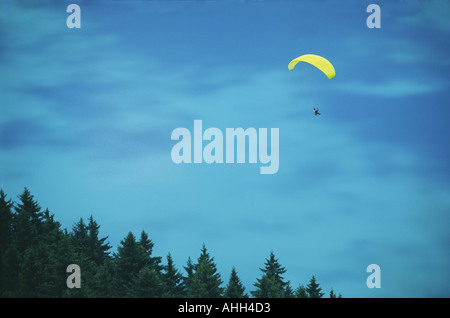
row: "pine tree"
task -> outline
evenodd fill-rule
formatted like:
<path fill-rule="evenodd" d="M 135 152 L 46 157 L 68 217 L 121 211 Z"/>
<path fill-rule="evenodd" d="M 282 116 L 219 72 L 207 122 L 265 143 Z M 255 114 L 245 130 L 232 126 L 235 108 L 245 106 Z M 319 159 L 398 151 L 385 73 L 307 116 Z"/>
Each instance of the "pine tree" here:
<path fill-rule="evenodd" d="M 75 252 L 79 254 L 80 255 L 86 255 L 90 253 L 89 248 L 89 236 L 87 227 L 82 217 L 81 219 L 72 226 L 71 239 L 71 243 L 74 248 Z"/>
<path fill-rule="evenodd" d="M 38 248 L 31 247 L 27 248 L 21 256 L 21 260 L 19 265 L 19 269 L 18 286 L 20 293 L 20 297 L 31 298 L 40 297 L 40 286 L 42 282 L 42 277 L 45 277 L 44 273 L 45 269 L 44 270 L 45 264 L 40 254 L 42 249 Z"/>
<path fill-rule="evenodd" d="M 251 294 L 256 298 L 280 298 L 284 297 L 284 291 L 281 287 L 280 282 L 276 281 L 274 277 L 263 274 L 260 279 L 257 279 L 257 283 L 253 285 L 258 288 L 254 291 L 251 291 Z"/>
<path fill-rule="evenodd" d="M 40 243 L 38 247 L 40 257 L 44 259 L 45 265 L 45 270 L 41 279 L 40 292 L 40 296 L 45 297 L 61 297 L 65 288 L 67 288 L 66 283 L 67 276 L 66 271 L 67 265 L 73 263 L 75 256 L 70 246 L 69 237 L 61 229 L 61 224 L 54 219 L 54 215 L 50 213 L 48 209 L 43 212 L 42 227 L 43 233 L 42 233 Z"/>
<path fill-rule="evenodd" d="M 42 215 L 41 208 L 28 189 L 25 187 L 23 193 L 17 197 L 21 200 L 14 207 L 15 213 L 13 216 L 13 233 L 16 246 L 19 252 L 22 253 L 29 247 L 33 246 L 39 242 L 39 236 L 41 232 Z"/>
<path fill-rule="evenodd" d="M 298 298 L 308 298 L 308 294 L 304 285 L 302 284 L 301 283 L 295 291 L 295 297 Z"/>
<path fill-rule="evenodd" d="M 85 251 L 87 255 L 95 264 L 100 265 L 108 258 L 110 257 L 108 252 L 111 248 L 110 244 L 105 241 L 109 238 L 107 237 L 99 238 L 99 231 L 100 225 L 94 220 L 92 214 L 88 220 L 88 225 L 86 226 L 87 234 L 87 250 Z"/>
<path fill-rule="evenodd" d="M 216 298 L 222 296 L 223 290 L 220 286 L 222 282 L 220 273 L 218 273 L 216 265 L 214 261 L 214 257 L 210 257 L 209 253 L 207 251 L 205 244 L 202 245 L 201 253 L 197 261 L 196 269 L 196 273 L 198 272 L 202 262 L 206 263 L 204 267 L 205 271 L 203 279 L 207 286 L 207 290 L 210 297 Z M 196 275 L 200 277 L 202 275 Z"/>
<path fill-rule="evenodd" d="M 342 294 L 340 292 L 337 296 L 336 294 L 333 289 L 333 287 L 330 292 L 330 298 L 342 298 Z"/>
<path fill-rule="evenodd" d="M 325 293 L 321 292 L 322 289 L 316 281 L 315 276 L 313 275 L 309 283 L 306 287 L 306 290 L 309 296 L 309 298 L 322 298 L 324 294 Z"/>
<path fill-rule="evenodd" d="M 28 189 L 25 187 L 23 193 L 18 196 L 19 200 L 14 207 L 15 213 L 13 214 L 12 227 L 13 251 L 15 259 L 18 263 L 17 269 L 10 274 L 16 275 L 15 282 L 14 293 L 19 297 L 58 296 L 56 291 L 58 287 L 54 285 L 56 279 L 54 275 L 56 269 L 55 264 L 55 260 L 51 258 L 52 253 L 56 252 L 51 248 L 54 241 L 53 233 L 46 233 L 46 223 L 51 223 L 45 217 L 49 218 L 49 214 L 48 209 L 43 213 L 38 203 Z"/>
<path fill-rule="evenodd" d="M 188 291 L 192 289 L 191 286 L 191 285 L 195 270 L 195 265 L 192 261 L 190 257 L 189 256 L 185 267 L 184 265 L 183 267 L 187 275 L 183 276 L 183 284 L 185 287 L 185 292 L 187 296 Z"/>
<path fill-rule="evenodd" d="M 65 295 L 69 297 L 90 297 L 104 290 L 102 284 L 109 284 L 109 282 L 102 282 L 99 277 L 99 271 L 103 263 L 110 258 L 108 250 L 112 247 L 107 243 L 106 244 L 107 237 L 99 238 L 99 229 L 100 227 L 91 214 L 88 220 L 88 224 L 86 224 L 82 218 L 72 226 L 72 232 L 68 235 L 73 255 L 70 260 L 65 266 L 72 263 L 79 265 L 82 269 L 83 277 L 83 287 L 79 290 L 73 290 L 65 291 Z"/>
<path fill-rule="evenodd" d="M 172 298 L 176 298 L 183 297 L 185 292 L 185 287 L 182 274 L 176 269 L 172 258 L 170 252 L 167 256 L 167 264 L 164 268 L 162 276 L 163 281 L 165 285 L 166 292 L 166 296 Z"/>
<path fill-rule="evenodd" d="M 257 289 L 251 292 L 254 297 L 284 297 L 285 293 L 285 289 L 287 284 L 283 279 L 283 275 L 286 271 L 286 269 L 280 265 L 272 250 L 268 259 L 266 259 L 265 268 L 259 268 L 262 272 L 262 277 L 258 279 L 254 285 Z"/>
<path fill-rule="evenodd" d="M 286 286 L 285 289 L 284 298 L 295 298 L 295 294 L 294 291 L 291 286 L 290 281 L 288 281 Z"/>
<path fill-rule="evenodd" d="M 161 257 L 152 256 L 154 244 L 143 230 L 138 242 L 131 232 L 121 241 L 116 253 L 111 257 L 108 252 L 111 247 L 106 241 L 107 237 L 99 238 L 99 224 L 90 216 L 87 226 L 82 217 L 72 228 L 70 234 L 66 229 L 62 230 L 61 226 L 47 208 L 43 211 L 28 189 L 26 187 L 16 203 L 6 198 L 6 194 L 0 189 L 0 297 L 184 297 L 248 297 L 234 267 L 232 269 L 229 281 L 225 289 L 221 287 L 222 281 L 213 258 L 209 254 L 204 243 L 196 263 L 192 262 L 190 256 L 185 267 L 186 277 L 175 268 L 170 252 L 167 256 L 167 265 L 161 265 Z M 285 282 L 283 276 L 286 271 L 271 252 L 261 271 L 261 276 L 254 285 L 257 289 L 250 293 L 255 297 L 271 298 L 276 297 L 322 298 L 324 294 L 314 275 L 307 286 L 300 285 L 294 292 L 289 281 Z M 73 263 L 82 267 L 83 284 L 81 289 L 68 289 L 66 285 L 66 266 Z M 342 298 L 341 293 L 337 294 L 331 289 L 329 298 Z"/>
<path fill-rule="evenodd" d="M 11 256 L 11 251 L 8 251 L 12 245 L 12 222 L 13 216 L 12 211 L 13 205 L 12 201 L 6 199 L 6 195 L 0 188 L 0 297 L 4 296 L 8 296 L 8 294 L 14 286 L 14 281 L 11 277 L 11 273 L 6 270 L 9 266 L 12 261 Z"/>
<path fill-rule="evenodd" d="M 121 285 L 119 288 L 119 282 L 117 277 L 117 273 L 115 261 L 111 258 L 107 258 L 96 270 L 94 278 L 96 283 L 94 286 L 95 297 L 99 297 L 103 298 L 110 297 L 119 297 L 124 295 L 122 293 L 123 289 Z"/>
<path fill-rule="evenodd" d="M 187 280 L 193 276 L 195 270 L 195 266 L 190 257 L 188 257 L 188 260 L 186 266 L 183 267 L 185 270 L 187 274 L 187 276 L 185 276 L 185 280 Z"/>
<path fill-rule="evenodd" d="M 228 284 L 225 288 L 224 297 L 229 298 L 248 298 L 248 294 L 246 292 L 245 294 L 245 289 L 238 276 L 235 267 L 233 266 Z"/>
<path fill-rule="evenodd" d="M 279 283 L 282 288 L 284 288 L 287 284 L 283 279 L 283 275 L 286 271 L 286 269 L 280 265 L 273 252 L 274 251 L 271 251 L 269 259 L 266 259 L 265 267 L 264 269 L 260 269 L 263 273 L 270 277 L 272 277 Z"/>
<path fill-rule="evenodd" d="M 205 260 L 201 260 L 199 264 L 197 264 L 196 269 L 189 283 L 189 287 L 187 291 L 187 296 L 193 298 L 211 298 L 208 288 L 209 288 L 210 275 L 209 274 L 211 270 L 210 266 Z"/>
<path fill-rule="evenodd" d="M 13 214 L 14 203 L 10 200 L 6 200 L 6 195 L 1 189 L 0 194 L 0 297 L 21 297 L 18 285 L 19 275 L 19 267 L 22 260 L 21 255 L 23 251 L 19 251 L 16 238 L 20 235 L 18 233 L 20 229 L 17 214 Z M 25 239 L 23 244 L 26 244 Z M 26 247 L 22 247 L 23 250 Z"/>
<path fill-rule="evenodd" d="M 217 272 L 216 265 L 214 262 L 214 258 L 210 256 L 205 245 L 203 243 L 200 256 L 198 257 L 197 264 L 200 264 L 202 260 L 205 260 L 211 267 L 214 270 L 216 277 L 220 278 L 220 274 L 216 273 Z"/>
<path fill-rule="evenodd" d="M 141 233 L 141 237 L 140 238 L 139 243 L 144 249 L 148 257 L 149 262 L 148 265 L 157 272 L 161 273 L 163 266 L 161 265 L 162 257 L 154 257 L 152 256 L 154 244 L 149 238 L 147 233 L 143 230 Z"/>
<path fill-rule="evenodd" d="M 13 204 L 11 200 L 6 200 L 6 194 L 0 188 L 0 261 L 2 256 L 11 242 L 12 238 L 12 222 L 13 216 L 12 212 Z"/>
<path fill-rule="evenodd" d="M 139 272 L 126 287 L 126 295 L 130 297 L 147 298 L 156 298 L 164 296 L 164 284 L 159 274 L 153 269 L 148 266 L 144 266 Z"/>
<path fill-rule="evenodd" d="M 21 257 L 17 248 L 13 240 L 4 253 L 2 257 L 2 264 L 0 264 L 1 284 L 0 286 L 1 288 L 0 296 L 5 297 L 21 297 L 18 285 L 19 275 L 19 267 L 21 263 Z"/>
<path fill-rule="evenodd" d="M 222 282 L 220 275 L 217 271 L 216 265 L 214 262 L 214 258 L 211 258 L 204 244 L 203 245 L 201 251 L 201 255 L 199 256 L 197 264 L 194 267 L 194 272 L 188 282 L 187 295 L 188 297 L 203 298 L 217 298 L 222 296 L 224 290 L 220 286 Z"/>
<path fill-rule="evenodd" d="M 63 293 L 64 297 L 92 297 L 96 295 L 96 291 L 100 283 L 95 278 L 100 264 L 99 260 L 96 260 L 97 250 L 98 246 L 95 244 L 90 232 L 94 230 L 95 222 L 90 222 L 90 229 L 81 216 L 79 221 L 74 223 L 72 227 L 72 232 L 65 234 L 69 243 L 69 250 L 72 255 L 70 257 L 65 263 L 64 273 L 69 264 L 75 264 L 81 267 L 82 275 L 82 288 L 66 289 Z M 91 216 L 91 221 L 94 221 Z"/>
<path fill-rule="evenodd" d="M 145 266 L 148 266 L 149 261 L 148 256 L 145 250 L 136 240 L 135 236 L 130 231 L 125 239 L 120 242 L 121 246 L 118 246 L 118 252 L 115 258 L 115 260 L 117 267 L 117 282 L 118 294 L 125 295 L 127 285 L 134 279 Z"/>
<path fill-rule="evenodd" d="M 336 294 L 334 292 L 333 287 L 330 291 L 329 299 L 330 298 L 337 298 Z"/>

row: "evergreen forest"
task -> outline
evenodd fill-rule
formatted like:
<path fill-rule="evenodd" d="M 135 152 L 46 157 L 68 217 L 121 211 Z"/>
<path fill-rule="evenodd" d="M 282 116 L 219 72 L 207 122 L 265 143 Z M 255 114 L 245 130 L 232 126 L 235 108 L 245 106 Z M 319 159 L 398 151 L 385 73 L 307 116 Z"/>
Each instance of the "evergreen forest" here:
<path fill-rule="evenodd" d="M 283 277 L 286 270 L 271 251 L 259 273 L 255 273 L 256 278 L 251 291 L 246 290 L 239 277 L 236 267 L 232 268 L 227 282 L 223 281 L 213 257 L 209 253 L 205 245 L 200 248 L 200 255 L 196 258 L 189 257 L 183 268 L 177 268 L 170 253 L 163 257 L 154 255 L 153 251 L 154 243 L 144 230 L 137 236 L 130 231 L 122 240 L 114 252 L 106 237 L 100 237 L 100 226 L 91 215 L 86 221 L 80 218 L 78 222 L 74 223 L 71 230 L 63 229 L 61 225 L 47 209 L 43 210 L 26 187 L 16 201 L 8 199 L 4 191 L 0 189 L 0 297 L 6 298 L 67 297 L 96 297 L 103 298 L 116 297 L 139 298 L 217 298 L 221 297 L 232 298 L 341 298 L 342 294 L 336 294 L 333 289 L 325 293 L 313 275 L 308 283 L 294 286 Z M 81 270 L 80 288 L 69 288 L 68 280 L 72 274 L 66 270 L 69 264 L 77 264 Z"/>

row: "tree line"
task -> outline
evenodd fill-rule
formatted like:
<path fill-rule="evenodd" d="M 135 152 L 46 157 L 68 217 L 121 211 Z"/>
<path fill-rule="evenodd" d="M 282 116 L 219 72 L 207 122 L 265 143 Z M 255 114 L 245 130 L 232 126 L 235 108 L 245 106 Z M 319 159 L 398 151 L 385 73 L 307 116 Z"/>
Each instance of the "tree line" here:
<path fill-rule="evenodd" d="M 0 297 L 120 297 L 215 298 L 223 297 L 232 298 L 321 298 L 325 295 L 314 275 L 306 286 L 301 284 L 296 288 L 292 287 L 290 281 L 285 281 L 283 275 L 286 271 L 272 252 L 266 260 L 259 276 L 253 286 L 256 288 L 248 293 L 242 283 L 234 266 L 225 286 L 214 260 L 203 243 L 198 259 L 193 260 L 189 257 L 182 271 L 177 268 L 170 253 L 164 258 L 153 255 L 154 244 L 145 231 L 141 232 L 138 238 L 130 231 L 114 252 L 106 237 L 99 237 L 99 225 L 91 215 L 86 222 L 82 218 L 72 226 L 71 232 L 62 228 L 48 209 L 43 210 L 26 187 L 16 203 L 8 199 L 4 191 L 0 189 Z M 77 264 L 81 269 L 81 288 L 67 288 L 66 281 L 69 275 L 66 271 L 68 264 Z M 331 288 L 329 298 L 341 298 L 341 294 L 337 295 Z"/>

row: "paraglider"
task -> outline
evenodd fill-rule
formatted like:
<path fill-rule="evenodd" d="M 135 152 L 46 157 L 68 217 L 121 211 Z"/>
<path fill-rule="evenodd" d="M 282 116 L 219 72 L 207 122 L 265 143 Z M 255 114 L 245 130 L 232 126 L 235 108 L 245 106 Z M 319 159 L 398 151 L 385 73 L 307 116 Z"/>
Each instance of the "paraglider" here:
<path fill-rule="evenodd" d="M 306 54 L 298 57 L 292 60 L 288 65 L 288 70 L 293 70 L 297 63 L 301 62 L 305 62 L 310 64 L 314 66 L 324 73 L 329 79 L 335 78 L 335 70 L 332 64 L 326 59 L 320 56 L 312 54 Z M 320 115 L 319 110 L 314 107 L 313 111 L 315 116 Z"/>
<path fill-rule="evenodd" d="M 293 59 L 288 65 L 288 69 L 291 70 L 295 67 L 297 63 L 301 62 L 305 62 L 310 64 L 314 66 L 320 70 L 330 79 L 334 78 L 335 76 L 335 70 L 332 64 L 326 59 L 320 56 L 312 54 L 306 54 Z"/>

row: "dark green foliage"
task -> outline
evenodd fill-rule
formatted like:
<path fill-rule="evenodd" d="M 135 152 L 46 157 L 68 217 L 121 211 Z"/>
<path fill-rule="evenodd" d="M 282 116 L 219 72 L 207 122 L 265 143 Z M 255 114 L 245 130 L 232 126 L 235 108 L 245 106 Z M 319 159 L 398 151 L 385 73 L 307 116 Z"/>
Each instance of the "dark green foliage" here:
<path fill-rule="evenodd" d="M 160 272 L 163 268 L 163 266 L 159 263 L 161 263 L 162 257 L 153 257 L 152 254 L 154 243 L 148 238 L 148 234 L 144 231 L 141 231 L 141 236 L 139 241 L 139 245 L 143 247 L 146 254 L 148 258 L 147 259 L 147 265 L 151 268 L 157 272 Z"/>
<path fill-rule="evenodd" d="M 71 231 L 62 228 L 47 208 L 43 211 L 28 189 L 26 187 L 16 203 L 9 200 L 0 188 L 0 297 L 170 297 L 245 298 L 249 297 L 233 266 L 227 286 L 222 287 L 223 282 L 216 264 L 203 243 L 200 255 L 195 264 L 189 256 L 183 275 L 176 268 L 171 254 L 167 254 L 167 264 L 162 264 L 162 257 L 153 255 L 154 244 L 146 232 L 142 231 L 138 241 L 132 232 L 128 233 L 117 248 L 117 253 L 110 254 L 111 247 L 107 241 L 108 237 L 100 237 L 100 226 L 91 215 L 86 223 L 82 218 L 73 224 Z M 323 297 L 323 293 L 314 276 L 306 287 L 300 285 L 294 292 L 289 281 L 285 282 L 283 276 L 286 271 L 271 252 L 261 271 L 261 276 L 254 285 L 257 289 L 251 292 L 252 296 L 266 298 L 279 297 L 290 298 Z M 66 271 L 69 264 L 78 264 L 81 270 L 81 288 L 67 288 L 66 281 L 69 275 Z M 340 293 L 338 297 L 332 289 L 329 298 L 342 298 Z"/>
<path fill-rule="evenodd" d="M 218 298 L 222 296 L 224 290 L 220 286 L 222 282 L 220 275 L 217 271 L 216 265 L 214 262 L 214 258 L 211 258 L 204 244 L 202 245 L 201 254 L 198 259 L 197 264 L 188 265 L 191 273 L 188 280 L 186 297 L 199 298 Z"/>
<path fill-rule="evenodd" d="M 164 296 L 165 292 L 165 287 L 162 279 L 159 273 L 158 273 L 153 269 L 148 266 L 144 266 L 139 272 L 131 281 L 127 286 L 126 290 L 127 290 L 126 296 L 130 297 L 147 298 L 154 298 Z"/>
<path fill-rule="evenodd" d="M 14 206 L 15 213 L 13 215 L 13 220 L 12 224 L 14 240 L 17 248 L 20 252 L 24 252 L 28 248 L 33 247 L 38 243 L 40 235 L 42 232 L 42 214 L 41 209 L 37 202 L 35 201 L 27 188 L 25 188 L 23 193 L 19 196 L 20 202 Z"/>
<path fill-rule="evenodd" d="M 17 251 L 13 238 L 12 225 L 13 216 L 12 212 L 13 204 L 11 201 L 6 199 L 6 194 L 0 189 L 0 270 L 0 291 L 2 291 L 1 295 L 9 295 L 13 296 L 12 291 L 14 284 L 14 278 L 17 278 L 18 274 L 17 269 L 19 263 Z"/>
<path fill-rule="evenodd" d="M 295 291 L 295 297 L 298 298 L 308 298 L 308 294 L 304 285 L 302 284 L 301 283 Z"/>
<path fill-rule="evenodd" d="M 12 212 L 13 204 L 11 201 L 6 199 L 6 194 L 0 189 L 0 254 L 2 254 L 8 247 L 11 243 L 12 237 L 12 222 L 13 216 Z"/>
<path fill-rule="evenodd" d="M 233 267 L 231 273 L 230 278 L 228 284 L 225 289 L 224 296 L 224 297 L 229 298 L 248 298 L 248 294 L 246 292 L 245 294 L 245 289 L 238 276 L 235 267 Z"/>
<path fill-rule="evenodd" d="M 285 291 L 284 298 L 295 298 L 295 293 L 290 284 L 290 281 L 288 281 L 286 286 Z"/>
<path fill-rule="evenodd" d="M 342 298 L 342 296 L 340 292 L 339 295 L 336 295 L 334 292 L 333 287 L 330 292 L 330 294 L 329 298 Z"/>
<path fill-rule="evenodd" d="M 167 264 L 163 270 L 162 278 L 166 288 L 166 292 L 164 296 L 172 298 L 183 297 L 185 294 L 185 285 L 182 274 L 176 269 L 172 258 L 170 252 L 167 256 Z"/>
<path fill-rule="evenodd" d="M 284 296 L 285 292 L 282 287 L 279 281 L 277 281 L 274 277 L 263 274 L 261 278 L 256 280 L 258 281 L 253 285 L 258 288 L 254 291 L 251 291 L 251 294 L 256 298 L 281 298 Z"/>
<path fill-rule="evenodd" d="M 315 276 L 313 275 L 309 283 L 306 287 L 306 289 L 309 298 L 322 298 L 324 294 L 325 293 L 321 292 L 322 288 L 320 286 L 316 281 Z"/>
<path fill-rule="evenodd" d="M 257 281 L 254 285 L 257 289 L 251 292 L 254 297 L 259 298 L 281 298 L 285 297 L 286 293 L 286 289 L 287 283 L 283 279 L 283 274 L 287 271 L 281 265 L 275 257 L 273 250 L 270 254 L 269 259 L 266 259 L 265 268 L 259 268 L 262 272 L 262 276 Z"/>
<path fill-rule="evenodd" d="M 183 295 L 185 296 L 188 294 L 187 291 L 189 291 L 192 289 L 191 286 L 193 279 L 195 268 L 195 266 L 190 257 L 189 256 L 186 264 L 187 265 L 183 267 L 187 275 L 183 276 L 183 280 L 182 282 L 185 287 L 186 288 L 186 293 Z"/>
<path fill-rule="evenodd" d="M 141 270 L 149 264 L 148 256 L 144 247 L 136 241 L 136 237 L 130 231 L 127 236 L 119 243 L 121 244 L 118 248 L 118 252 L 114 258 L 116 265 L 116 272 L 117 276 L 116 281 L 117 284 L 116 291 L 120 296 L 126 296 L 129 285 L 133 280 L 135 280 Z"/>
<path fill-rule="evenodd" d="M 334 292 L 333 288 L 332 290 L 331 288 L 330 294 L 330 298 L 337 298 L 335 293 Z"/>
<path fill-rule="evenodd" d="M 88 221 L 87 230 L 87 247 L 86 254 L 96 265 L 100 265 L 110 256 L 108 251 L 112 248 L 106 241 L 109 237 L 100 238 L 98 237 L 99 233 L 99 229 L 100 227 L 94 219 L 92 215 L 91 215 Z"/>

